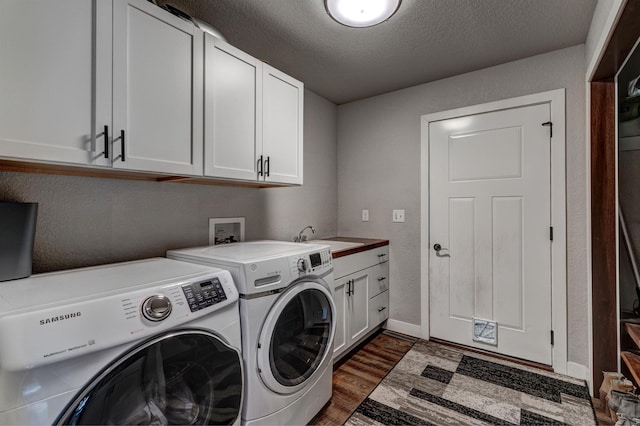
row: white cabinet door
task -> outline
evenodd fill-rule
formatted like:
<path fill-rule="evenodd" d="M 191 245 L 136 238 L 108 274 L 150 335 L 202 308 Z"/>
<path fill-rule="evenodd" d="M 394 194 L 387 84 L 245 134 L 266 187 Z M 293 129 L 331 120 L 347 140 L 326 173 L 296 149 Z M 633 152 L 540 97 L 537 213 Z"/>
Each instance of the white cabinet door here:
<path fill-rule="evenodd" d="M 204 81 L 205 87 L 204 132 L 204 174 L 208 176 L 255 181 L 258 177 L 258 162 L 262 149 L 261 125 L 262 121 L 262 105 L 258 98 L 262 95 L 261 62 L 236 48 L 206 33 L 205 38 Z"/>
<path fill-rule="evenodd" d="M 336 308 L 336 330 L 334 340 L 334 358 L 336 358 L 348 349 L 369 331 L 369 278 L 368 269 L 334 280 L 334 301 Z"/>
<path fill-rule="evenodd" d="M 203 39 L 202 32 L 189 23 L 144 0 L 115 0 L 113 8 L 114 51 L 113 56 L 113 100 L 114 104 L 113 167 L 175 174 L 202 175 L 202 60 Z"/>
<path fill-rule="evenodd" d="M 0 157 L 81 164 L 109 164 L 103 155 L 105 143 L 104 137 L 96 137 L 105 125 L 110 125 L 109 119 L 100 121 L 96 127 L 96 104 L 100 103 L 105 110 L 110 110 L 111 58 L 111 1 L 64 0 L 52 1 L 30 0 L 6 0 L 1 3 L 0 23 Z"/>
<path fill-rule="evenodd" d="M 334 281 L 334 292 L 333 292 L 335 308 L 336 310 L 335 315 L 336 327 L 334 339 L 334 357 L 344 351 L 347 347 L 349 342 L 347 342 L 348 315 L 347 310 L 347 293 L 349 276 Z"/>
<path fill-rule="evenodd" d="M 303 184 L 303 110 L 304 88 L 302 83 L 264 63 L 263 68 L 263 146 L 265 181 L 290 184 Z"/>
<path fill-rule="evenodd" d="M 351 293 L 348 298 L 349 310 L 349 341 L 355 342 L 366 334 L 369 330 L 369 278 L 370 280 L 369 269 L 351 275 Z"/>

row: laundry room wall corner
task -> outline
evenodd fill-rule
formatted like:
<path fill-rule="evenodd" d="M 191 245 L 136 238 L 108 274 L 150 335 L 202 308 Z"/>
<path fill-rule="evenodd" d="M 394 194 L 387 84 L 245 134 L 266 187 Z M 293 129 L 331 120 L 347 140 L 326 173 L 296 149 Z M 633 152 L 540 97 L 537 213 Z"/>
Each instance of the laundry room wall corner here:
<path fill-rule="evenodd" d="M 390 319 L 418 325 L 421 320 L 420 287 L 420 223 L 429 216 L 420 207 L 420 116 L 432 113 L 563 88 L 566 92 L 567 206 L 567 240 L 568 360 L 583 365 L 588 365 L 587 325 L 587 255 L 586 217 L 585 112 L 584 74 L 585 70 L 585 46 L 581 44 L 563 49 L 350 103 L 338 106 L 338 180 L 339 234 L 389 239 L 390 243 Z M 391 210 L 399 208 L 406 209 L 406 223 L 392 223 Z M 360 209 L 369 208 L 370 222 L 360 221 Z"/>

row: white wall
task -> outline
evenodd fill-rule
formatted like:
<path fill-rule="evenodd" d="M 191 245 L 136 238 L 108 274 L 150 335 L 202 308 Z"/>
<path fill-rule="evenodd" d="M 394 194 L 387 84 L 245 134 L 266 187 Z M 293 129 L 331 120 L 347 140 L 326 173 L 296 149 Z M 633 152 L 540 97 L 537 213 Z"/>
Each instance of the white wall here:
<path fill-rule="evenodd" d="M 585 46 L 579 45 L 568 48 L 339 106 L 338 111 L 338 231 L 341 235 L 390 239 L 390 318 L 415 325 L 420 325 L 420 117 L 426 114 L 566 87 L 567 153 L 568 335 L 568 361 L 588 365 L 587 332 L 587 274 L 586 249 L 588 244 L 586 231 L 585 100 L 584 82 L 585 66 Z M 391 209 L 406 209 L 406 224 L 391 223 Z M 361 208 L 370 210 L 370 222 L 361 222 Z"/>
<path fill-rule="evenodd" d="M 34 259 L 34 272 L 42 272 L 164 255 L 167 249 L 208 244 L 208 218 L 244 216 L 246 220 L 246 236 L 247 240 L 267 238 L 290 240 L 306 224 L 315 224 L 320 238 L 333 236 L 337 234 L 336 134 L 337 106 L 312 92 L 305 91 L 304 139 L 305 165 L 304 187 L 257 189 L 170 183 L 0 172 L 0 201 L 39 202 Z"/>

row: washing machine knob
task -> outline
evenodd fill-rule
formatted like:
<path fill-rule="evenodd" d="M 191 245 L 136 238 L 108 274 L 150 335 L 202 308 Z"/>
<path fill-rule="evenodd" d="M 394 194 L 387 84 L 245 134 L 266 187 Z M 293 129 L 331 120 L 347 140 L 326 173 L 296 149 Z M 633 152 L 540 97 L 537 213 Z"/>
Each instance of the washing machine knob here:
<path fill-rule="evenodd" d="M 142 307 L 142 313 L 146 319 L 150 320 L 155 322 L 164 320 L 166 318 L 170 315 L 172 309 L 172 305 L 168 297 L 161 295 L 154 295 L 144 300 Z"/>
<path fill-rule="evenodd" d="M 297 266 L 299 271 L 302 272 L 306 272 L 307 268 L 307 264 L 306 260 L 301 258 L 297 262 Z"/>

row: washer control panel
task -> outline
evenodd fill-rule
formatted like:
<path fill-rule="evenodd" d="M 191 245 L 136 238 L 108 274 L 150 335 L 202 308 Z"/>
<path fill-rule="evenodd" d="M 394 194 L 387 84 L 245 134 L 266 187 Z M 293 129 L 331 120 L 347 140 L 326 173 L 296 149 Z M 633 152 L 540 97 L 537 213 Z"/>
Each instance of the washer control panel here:
<path fill-rule="evenodd" d="M 226 294 L 220 281 L 216 276 L 210 280 L 183 285 L 182 289 L 187 300 L 191 312 L 195 312 L 221 302 L 227 300 Z"/>
<path fill-rule="evenodd" d="M 332 259 L 329 249 L 319 251 L 292 257 L 290 258 L 291 270 L 294 276 L 298 274 L 312 273 L 317 271 L 321 268 L 331 265 Z"/>

